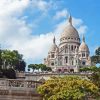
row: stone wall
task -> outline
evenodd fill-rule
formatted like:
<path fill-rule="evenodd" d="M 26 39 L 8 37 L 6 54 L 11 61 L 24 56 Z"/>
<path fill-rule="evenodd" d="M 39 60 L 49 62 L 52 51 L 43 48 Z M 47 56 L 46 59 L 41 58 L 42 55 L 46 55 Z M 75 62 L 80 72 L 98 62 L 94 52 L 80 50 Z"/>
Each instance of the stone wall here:
<path fill-rule="evenodd" d="M 29 80 L 19 79 L 0 79 L 0 100 L 42 100 L 42 96 L 41 95 L 37 93 L 36 89 L 41 83 L 41 82 Z"/>
<path fill-rule="evenodd" d="M 23 91 L 17 90 L 0 90 L 0 100 L 42 100 L 42 96 L 38 94 L 31 91 L 27 91 L 29 92 L 25 91 L 21 90 Z"/>
<path fill-rule="evenodd" d="M 42 97 L 36 96 L 31 96 L 33 97 L 29 96 L 22 96 L 10 95 L 0 95 L 0 100 L 43 100 Z"/>

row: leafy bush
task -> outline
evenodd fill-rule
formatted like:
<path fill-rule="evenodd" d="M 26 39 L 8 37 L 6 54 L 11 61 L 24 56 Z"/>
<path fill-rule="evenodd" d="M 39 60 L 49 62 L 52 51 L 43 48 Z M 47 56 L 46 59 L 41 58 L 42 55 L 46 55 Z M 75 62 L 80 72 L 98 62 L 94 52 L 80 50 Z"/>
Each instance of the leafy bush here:
<path fill-rule="evenodd" d="M 39 86 L 37 90 L 38 90 L 39 93 L 43 95 L 44 99 L 43 97 L 43 100 L 85 100 L 85 97 L 86 99 L 89 95 L 90 96 L 95 98 L 97 94 L 98 96 L 98 87 L 91 82 L 90 81 L 79 78 L 79 77 L 68 76 L 66 77 L 61 78 L 63 77 L 56 78 L 58 77 L 56 77 L 46 81 L 43 85 Z"/>

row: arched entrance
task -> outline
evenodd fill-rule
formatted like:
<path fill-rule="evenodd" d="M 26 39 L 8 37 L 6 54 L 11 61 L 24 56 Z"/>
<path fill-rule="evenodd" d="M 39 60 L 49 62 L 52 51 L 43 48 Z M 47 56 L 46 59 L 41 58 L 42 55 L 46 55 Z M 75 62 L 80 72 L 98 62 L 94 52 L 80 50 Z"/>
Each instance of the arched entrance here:
<path fill-rule="evenodd" d="M 74 72 L 74 69 L 70 69 L 70 72 Z"/>

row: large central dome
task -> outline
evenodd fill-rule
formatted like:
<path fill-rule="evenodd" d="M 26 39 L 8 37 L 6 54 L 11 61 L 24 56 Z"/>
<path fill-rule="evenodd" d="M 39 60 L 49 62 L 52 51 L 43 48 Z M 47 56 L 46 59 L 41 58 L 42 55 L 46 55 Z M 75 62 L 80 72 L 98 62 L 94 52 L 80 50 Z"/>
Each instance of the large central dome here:
<path fill-rule="evenodd" d="M 61 39 L 67 38 L 68 39 L 73 39 L 78 40 L 79 39 L 79 35 L 77 30 L 73 27 L 72 22 L 72 17 L 70 16 L 68 21 L 68 25 L 66 25 L 61 35 Z"/>

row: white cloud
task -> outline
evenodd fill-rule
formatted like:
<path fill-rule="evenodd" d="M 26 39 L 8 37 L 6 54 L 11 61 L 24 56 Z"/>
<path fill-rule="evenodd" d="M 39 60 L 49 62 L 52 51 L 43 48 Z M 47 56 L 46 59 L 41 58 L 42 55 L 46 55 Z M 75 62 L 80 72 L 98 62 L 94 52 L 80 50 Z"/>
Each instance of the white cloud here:
<path fill-rule="evenodd" d="M 80 35 L 85 34 L 87 30 L 87 26 L 83 25 L 82 25 L 77 29 L 80 34 Z"/>
<path fill-rule="evenodd" d="M 39 0 L 34 0 L 31 2 L 33 7 L 39 10 L 44 12 L 44 13 L 48 11 L 50 8 L 54 6 L 53 2 L 50 0 L 51 1 Z"/>
<path fill-rule="evenodd" d="M 73 19 L 73 26 L 75 26 L 76 27 L 78 32 L 79 32 L 80 35 L 85 34 L 87 30 L 87 26 L 85 25 L 84 24 L 82 19 L 74 18 Z"/>
<path fill-rule="evenodd" d="M 55 20 L 59 20 L 61 18 L 66 18 L 68 15 L 68 11 L 66 9 L 62 9 L 64 10 L 59 11 L 58 10 L 53 18 Z"/>
<path fill-rule="evenodd" d="M 54 30 L 50 30 L 55 32 L 50 32 L 45 34 L 41 33 L 41 35 L 35 35 L 35 36 L 31 34 L 32 32 L 32 28 L 30 24 L 26 23 L 26 20 L 27 16 L 23 16 L 24 10 L 33 5 L 33 8 L 37 8 L 42 11 L 46 12 L 49 7 L 53 8 L 51 6 L 52 3 L 48 4 L 48 2 L 42 0 L 36 1 L 38 0 L 33 0 L 33 2 L 32 2 L 29 0 L 11 0 L 7 1 L 5 0 L 1 0 L 0 3 L 0 42 L 2 45 L 6 45 L 6 48 L 12 49 L 16 49 L 17 50 L 22 54 L 23 54 L 25 59 L 32 59 L 35 64 L 35 59 L 44 59 L 42 58 L 46 57 L 48 51 L 52 43 L 52 41 L 53 37 L 55 33 L 55 35 L 57 39 L 57 43 L 59 42 L 60 34 L 62 31 L 62 30 L 66 24 L 66 20 L 56 25 Z M 85 32 L 85 28 L 83 27 L 83 23 L 81 19 L 75 19 L 74 17 L 73 22 L 73 24 L 76 26 L 78 26 L 80 33 L 83 32 Z M 62 14 L 61 15 L 59 11 L 59 14 L 56 16 L 59 16 L 58 19 L 62 17 L 66 17 L 67 13 L 68 13 L 67 10 L 62 10 Z M 20 18 L 18 17 L 21 16 Z"/>
<path fill-rule="evenodd" d="M 33 60 L 39 58 L 41 54 L 41 57 L 43 57 L 46 49 L 48 49 L 49 45 L 52 41 L 50 41 L 52 36 L 52 33 L 48 33 L 45 35 L 43 34 L 39 36 L 34 36 L 30 33 L 32 33 L 32 28 L 30 24 L 26 23 L 26 20 L 27 16 L 23 16 L 23 14 L 25 10 L 26 9 L 31 6 L 31 7 L 40 9 L 45 12 L 47 10 L 47 6 L 49 9 L 49 4 L 46 2 L 41 0 L 37 1 L 33 0 L 36 2 L 32 2 L 29 0 L 11 0 L 7 1 L 5 0 L 1 0 L 0 3 L 0 43 L 5 46 L 3 46 L 3 47 L 11 49 L 15 49 L 19 51 L 20 53 L 24 54 L 24 58 L 27 59 L 28 59 L 32 58 Z M 18 17 L 21 16 L 20 18 Z"/>
<path fill-rule="evenodd" d="M 4 17 L 8 16 L 6 17 L 11 16 L 15 16 L 20 15 L 23 11 L 23 10 L 27 8 L 29 4 L 29 0 L 0 0 L 0 17 Z"/>

